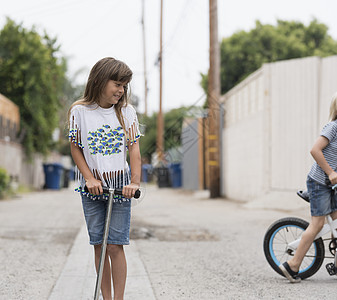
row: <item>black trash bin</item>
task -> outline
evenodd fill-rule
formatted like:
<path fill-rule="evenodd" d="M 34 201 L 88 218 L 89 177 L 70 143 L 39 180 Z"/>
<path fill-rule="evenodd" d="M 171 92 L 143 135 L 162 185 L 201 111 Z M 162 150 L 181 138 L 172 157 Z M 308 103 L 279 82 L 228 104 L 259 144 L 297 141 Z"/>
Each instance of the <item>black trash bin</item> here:
<path fill-rule="evenodd" d="M 171 186 L 169 172 L 169 168 L 163 166 L 161 167 L 157 167 L 156 170 L 157 181 L 158 187 L 169 187 Z"/>
<path fill-rule="evenodd" d="M 68 188 L 69 186 L 69 184 L 71 171 L 72 170 L 64 168 L 63 171 L 63 186 L 64 188 Z"/>

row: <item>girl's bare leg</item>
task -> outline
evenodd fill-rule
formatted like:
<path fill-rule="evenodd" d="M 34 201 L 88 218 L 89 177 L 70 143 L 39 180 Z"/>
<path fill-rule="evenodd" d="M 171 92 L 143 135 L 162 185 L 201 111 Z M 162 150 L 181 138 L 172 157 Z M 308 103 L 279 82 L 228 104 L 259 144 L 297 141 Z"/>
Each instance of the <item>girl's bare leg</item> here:
<path fill-rule="evenodd" d="M 105 258 L 103 272 L 102 276 L 101 289 L 102 295 L 104 300 L 112 300 L 111 285 L 111 269 L 108 255 L 106 255 Z M 95 252 L 95 260 L 96 272 L 98 272 L 101 250 L 101 245 L 96 245 L 94 246 Z"/>
<path fill-rule="evenodd" d="M 330 214 L 330 215 L 333 220 L 337 219 L 337 211 L 335 211 Z"/>
<path fill-rule="evenodd" d="M 125 288 L 127 272 L 127 267 L 125 255 L 123 247 L 123 245 L 113 245 L 109 244 L 111 245 L 107 245 L 107 252 L 110 258 L 111 262 L 112 273 L 112 277 L 114 292 L 114 300 L 123 300 Z"/>
<path fill-rule="evenodd" d="M 293 258 L 289 261 L 288 262 L 289 266 L 294 272 L 298 272 L 300 266 L 304 257 L 312 244 L 317 234 L 319 233 L 323 226 L 325 221 L 325 216 L 312 216 L 312 220 L 311 222 L 303 234 L 299 245 L 295 253 Z"/>

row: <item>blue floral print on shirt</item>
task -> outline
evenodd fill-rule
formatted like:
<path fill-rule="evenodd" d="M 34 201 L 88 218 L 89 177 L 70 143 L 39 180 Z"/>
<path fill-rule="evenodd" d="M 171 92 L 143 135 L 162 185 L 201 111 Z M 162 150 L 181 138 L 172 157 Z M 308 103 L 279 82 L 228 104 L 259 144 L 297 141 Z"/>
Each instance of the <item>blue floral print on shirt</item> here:
<path fill-rule="evenodd" d="M 89 131 L 87 141 L 88 139 L 88 145 L 92 155 L 101 154 L 104 156 L 109 155 L 120 153 L 121 151 L 120 149 L 123 144 L 122 142 L 124 137 L 124 133 L 122 127 L 120 126 L 114 129 L 111 128 L 110 125 L 104 125 L 95 131 Z"/>

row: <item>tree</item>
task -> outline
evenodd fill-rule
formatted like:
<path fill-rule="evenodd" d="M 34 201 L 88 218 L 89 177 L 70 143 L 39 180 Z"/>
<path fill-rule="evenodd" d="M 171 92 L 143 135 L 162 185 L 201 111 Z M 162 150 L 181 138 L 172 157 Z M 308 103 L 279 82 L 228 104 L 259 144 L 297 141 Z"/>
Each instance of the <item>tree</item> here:
<path fill-rule="evenodd" d="M 177 147 L 181 145 L 181 136 L 183 120 L 188 113 L 191 108 L 185 107 L 173 109 L 168 112 L 164 114 L 164 122 L 165 126 L 164 131 L 164 151 Z M 145 128 L 145 132 L 144 136 L 140 140 L 140 148 L 142 157 L 150 161 L 152 155 L 156 150 L 156 141 L 157 137 L 156 133 L 157 127 L 157 113 L 153 113 L 152 116 L 146 116 L 144 115 L 140 117 L 140 122 Z"/>
<path fill-rule="evenodd" d="M 72 104 L 74 102 L 82 97 L 85 89 L 85 85 L 77 85 L 72 83 L 76 81 L 76 74 L 72 79 L 68 79 L 64 82 L 62 94 L 64 95 L 60 98 L 61 108 L 59 111 L 59 119 L 60 137 L 57 146 L 57 150 L 63 155 L 71 155 L 70 151 L 70 147 L 68 137 L 69 131 L 68 126 L 68 111 Z"/>
<path fill-rule="evenodd" d="M 56 44 L 56 39 L 52 39 L 45 33 L 42 38 L 33 27 L 31 30 L 24 29 L 21 24 L 17 25 L 14 21 L 7 19 L 7 23 L 0 32 L 0 92 L 10 99 L 19 106 L 21 121 L 21 133 L 23 133 L 23 144 L 28 155 L 34 152 L 46 154 L 53 143 L 52 135 L 54 130 L 58 125 L 59 111 L 63 85 L 65 81 L 66 63 L 65 59 L 59 57 L 59 48 Z"/>
<path fill-rule="evenodd" d="M 222 40 L 220 45 L 221 65 L 221 93 L 224 94 L 247 76 L 261 67 L 263 63 L 273 62 L 283 60 L 311 56 L 319 56 L 323 57 L 337 54 L 337 44 L 328 33 L 328 27 L 314 19 L 307 27 L 299 22 L 278 20 L 276 26 L 270 25 L 264 25 L 256 20 L 256 27 L 249 32 L 241 31 L 235 33 L 231 36 Z M 208 74 L 201 74 L 201 84 L 204 90 L 207 91 L 208 79 Z"/>

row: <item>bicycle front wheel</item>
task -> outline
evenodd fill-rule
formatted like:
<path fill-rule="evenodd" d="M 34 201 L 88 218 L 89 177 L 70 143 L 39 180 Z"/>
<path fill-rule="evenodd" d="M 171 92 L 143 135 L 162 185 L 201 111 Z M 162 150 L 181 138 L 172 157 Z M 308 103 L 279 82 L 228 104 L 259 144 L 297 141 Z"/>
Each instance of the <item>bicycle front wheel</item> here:
<path fill-rule="evenodd" d="M 264 237 L 264 253 L 267 260 L 271 267 L 278 273 L 283 276 L 284 276 L 279 267 L 279 265 L 291 259 L 295 252 L 287 247 L 289 243 L 300 238 L 302 234 L 310 223 L 298 218 L 283 218 L 273 223 L 267 231 Z M 299 272 L 299 276 L 303 279 L 310 277 L 320 269 L 324 259 L 324 244 L 321 238 L 314 241 L 303 260 Z"/>

